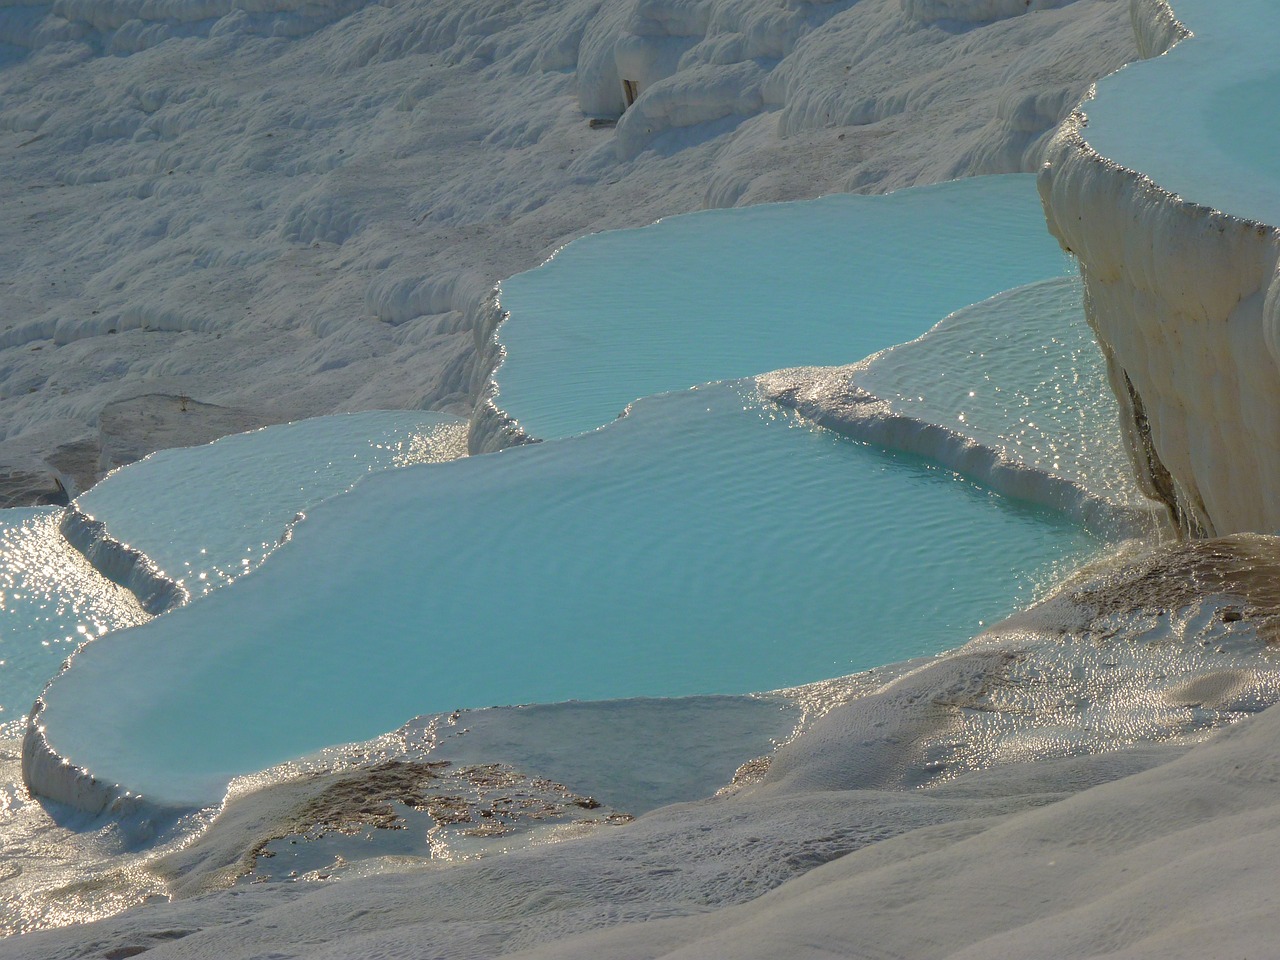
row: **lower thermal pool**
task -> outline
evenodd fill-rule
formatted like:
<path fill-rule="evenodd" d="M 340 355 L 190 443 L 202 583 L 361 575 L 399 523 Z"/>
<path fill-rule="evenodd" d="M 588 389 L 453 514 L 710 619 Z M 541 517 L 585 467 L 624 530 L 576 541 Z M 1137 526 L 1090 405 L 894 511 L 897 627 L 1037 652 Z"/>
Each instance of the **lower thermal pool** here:
<path fill-rule="evenodd" d="M 611 421 L 634 399 L 715 380 L 745 377 L 784 367 L 854 363 L 878 350 L 917 337 L 951 312 L 1016 286 L 1071 273 L 1072 263 L 1047 231 L 1033 175 L 971 178 L 879 196 L 835 195 L 816 200 L 707 211 L 671 218 L 640 229 L 609 231 L 574 241 L 541 266 L 502 282 L 499 299 L 510 315 L 498 332 L 507 355 L 495 375 L 498 405 L 535 438 L 565 437 Z"/>
<path fill-rule="evenodd" d="M 921 460 L 891 455 L 837 436 L 761 400 L 752 381 L 718 384 L 647 399 L 605 429 L 567 439 L 369 477 L 352 492 L 317 505 L 273 559 L 229 589 L 84 649 L 49 690 L 41 724 L 54 751 L 97 776 L 160 799 L 200 803 L 217 799 L 227 779 L 335 743 L 372 737 L 424 712 L 511 703 L 745 692 L 777 688 L 952 648 L 1031 597 L 1061 564 L 1077 562 L 1096 547 L 1087 534 L 1053 515 L 1019 506 Z"/>

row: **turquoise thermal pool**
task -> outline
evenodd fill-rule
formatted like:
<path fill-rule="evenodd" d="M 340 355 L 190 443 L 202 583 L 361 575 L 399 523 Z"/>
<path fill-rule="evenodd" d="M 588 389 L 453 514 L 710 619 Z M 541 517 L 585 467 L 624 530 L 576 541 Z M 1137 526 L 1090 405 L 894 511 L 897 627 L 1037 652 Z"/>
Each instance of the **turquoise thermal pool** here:
<path fill-rule="evenodd" d="M 189 581 L 238 580 L 142 627 L 85 647 L 47 693 L 40 723 L 55 753 L 104 780 L 171 802 L 215 802 L 229 779 L 333 744 L 374 737 L 415 715 L 490 705 L 764 692 L 954 648 L 1096 549 L 1095 541 L 1061 516 L 1004 498 L 924 460 L 839 437 L 763 399 L 751 374 L 806 360 L 855 359 L 919 335 L 952 311 L 1014 286 L 1063 275 L 1067 260 L 1045 229 L 1030 175 L 943 184 L 884 197 L 851 197 L 675 218 L 649 228 L 590 237 L 503 288 L 514 318 L 505 325 L 499 401 L 546 443 L 368 477 L 348 493 L 309 507 L 287 546 L 247 577 L 297 507 L 291 490 L 316 456 L 351 445 L 352 421 L 315 421 L 274 457 L 257 458 L 247 438 L 153 460 L 149 474 L 124 475 L 80 501 L 107 527 Z M 209 491 L 208 510 L 192 509 L 190 496 L 148 499 L 148 486 Z M 1071 284 L 1048 287 L 1029 309 L 1047 312 L 1074 299 Z M 937 374 L 924 345 L 893 366 L 904 385 L 914 352 L 926 379 Z M 1051 357 L 1005 366 L 1040 376 Z M 990 309 L 997 327 L 1017 312 Z M 607 311 L 597 287 L 619 306 Z"/>
<path fill-rule="evenodd" d="M 1099 81 L 1097 97 L 1083 105 L 1089 121 L 1083 135 L 1098 153 L 1132 170 L 1140 171 L 1161 187 L 1192 202 L 1242 218 L 1280 224 L 1280 135 L 1270 117 L 1280 84 L 1270 30 L 1257 27 L 1275 16 L 1274 6 L 1261 0 L 1221 3 L 1208 0 L 1178 0 L 1175 14 L 1195 32 L 1193 41 L 1180 43 L 1163 56 L 1134 63 Z"/>
<path fill-rule="evenodd" d="M 511 315 L 498 331 L 507 355 L 496 374 L 497 404 L 534 437 L 564 437 L 609 423 L 634 399 L 717 380 L 742 378 L 789 366 L 850 364 L 888 346 L 917 337 L 950 312 L 1014 287 L 1071 272 L 1074 266 L 1047 231 L 1032 175 L 1008 175 L 961 180 L 879 196 L 835 195 L 812 201 L 710 211 L 670 218 L 641 229 L 599 233 L 569 244 L 541 267 L 503 281 L 500 303 Z"/>
<path fill-rule="evenodd" d="M 609 428 L 571 439 L 370 477 L 351 493 L 316 506 L 288 546 L 252 575 L 144 626 L 87 646 L 49 691 L 42 720 L 51 746 L 74 763 L 156 798 L 209 802 L 232 774 L 254 771 L 329 744 L 371 737 L 423 712 L 493 704 L 757 691 L 819 679 L 949 648 L 1032 596 L 1037 581 L 1092 549 L 1091 539 L 1059 518 L 1011 503 L 916 459 L 892 457 L 835 436 L 759 400 L 752 383 L 724 383 L 645 400 Z M 216 483 L 218 464 L 213 456 L 205 475 Z"/>

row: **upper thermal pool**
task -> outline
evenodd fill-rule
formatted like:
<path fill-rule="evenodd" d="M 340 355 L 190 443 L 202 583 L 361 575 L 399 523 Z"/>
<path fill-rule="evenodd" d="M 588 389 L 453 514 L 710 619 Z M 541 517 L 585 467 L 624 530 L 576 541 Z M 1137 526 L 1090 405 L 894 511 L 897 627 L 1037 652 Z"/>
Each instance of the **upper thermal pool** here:
<path fill-rule="evenodd" d="M 1280 132 L 1270 118 L 1280 80 L 1274 54 L 1274 31 L 1264 25 L 1274 18 L 1274 5 L 1258 0 L 1224 3 L 1207 0 L 1177 0 L 1174 13 L 1193 30 L 1193 40 L 1180 43 L 1162 57 L 1135 63 L 1098 82 L 1096 98 L 1083 105 L 1089 121 L 1083 132 L 1089 144 L 1103 156 L 1152 179 L 1157 185 L 1187 200 L 1242 218 L 1280 224 Z"/>
<path fill-rule="evenodd" d="M 606 424 L 637 398 L 715 380 L 739 378 L 793 365 L 853 363 L 880 349 L 916 337 L 950 312 L 1013 287 L 1070 272 L 1070 262 L 1045 230 L 1043 213 L 1031 175 L 1010 175 L 956 181 L 879 196 L 836 195 L 809 202 L 712 211 L 671 218 L 642 229 L 597 234 L 569 244 L 545 264 L 502 283 L 501 304 L 511 315 L 498 332 L 507 355 L 496 375 L 499 393 L 495 402 L 530 435 L 543 438 L 566 436 Z"/>

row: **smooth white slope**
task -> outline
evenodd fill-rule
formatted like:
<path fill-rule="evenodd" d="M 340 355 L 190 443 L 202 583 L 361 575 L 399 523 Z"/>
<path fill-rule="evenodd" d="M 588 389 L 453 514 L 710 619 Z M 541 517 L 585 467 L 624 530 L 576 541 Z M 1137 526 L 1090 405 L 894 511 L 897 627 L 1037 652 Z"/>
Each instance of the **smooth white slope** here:
<path fill-rule="evenodd" d="M 773 6 L 740 0 L 700 3 L 573 0 L 552 5 L 504 0 L 465 4 L 428 0 L 383 5 L 166 3 L 161 5 L 62 0 L 55 7 L 0 7 L 0 40 L 35 49 L 0 66 L 0 228 L 0 468 L 24 491 L 52 489 L 52 474 L 78 493 L 103 469 L 182 439 L 177 396 L 190 395 L 211 422 L 202 443 L 223 432 L 329 412 L 426 405 L 464 412 L 489 370 L 473 351 L 488 335 L 486 301 L 497 280 L 535 265 L 557 246 L 586 231 L 639 224 L 694 208 L 806 197 L 845 188 L 873 191 L 971 173 L 1034 169 L 1038 142 L 1090 80 L 1133 56 L 1120 2 L 1085 0 L 992 22 L 913 20 L 895 0 Z M 616 129 L 589 127 L 587 117 L 621 109 L 621 92 L 607 68 L 650 42 L 680 50 Z M 156 394 L 143 435 L 121 442 L 116 403 Z"/>

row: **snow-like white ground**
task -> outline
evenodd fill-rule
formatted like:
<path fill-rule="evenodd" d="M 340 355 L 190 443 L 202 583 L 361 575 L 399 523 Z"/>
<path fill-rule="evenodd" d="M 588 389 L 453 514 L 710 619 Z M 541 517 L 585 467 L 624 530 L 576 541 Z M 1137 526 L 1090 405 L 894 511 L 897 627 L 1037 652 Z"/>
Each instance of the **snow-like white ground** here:
<path fill-rule="evenodd" d="M 0 7 L 0 39 L 11 45 L 0 69 L 0 352 L 0 466 L 18 500 L 54 490 L 57 475 L 74 495 L 106 469 L 149 452 L 267 423 L 338 411 L 423 406 L 466 413 L 488 370 L 474 352 L 492 287 L 576 236 L 699 208 L 798 198 L 847 189 L 875 191 L 973 173 L 1034 170 L 1043 138 L 1092 80 L 1135 55 L 1121 0 L 1036 3 L 1029 16 L 977 3 L 901 6 L 899 0 L 851 0 L 764 8 L 755 0 L 536 3 L 508 0 L 264 5 L 248 11 L 217 2 L 122 5 L 108 0 L 60 0 L 56 5 Z M 587 123 L 622 111 L 618 59 L 644 68 L 640 101 L 614 129 Z"/>
<path fill-rule="evenodd" d="M 1280 716 L 1260 710 L 1277 697 L 1275 665 L 1277 546 L 1269 537 L 1242 537 L 1173 548 L 1148 559 L 1132 553 L 1073 584 L 1046 606 L 835 711 L 724 797 L 657 810 L 626 827 L 441 869 L 397 871 L 387 862 L 313 883 L 267 883 L 136 910 L 99 925 L 0 941 L 0 956 L 313 957 L 676 956 L 1148 957 L 1266 955 L 1280 936 L 1273 904 L 1280 776 L 1273 752 Z M 894 63 L 901 100 L 843 94 L 839 60 L 808 61 L 791 108 L 750 114 L 753 68 L 783 79 L 788 58 L 752 64 L 762 42 L 788 35 L 788 13 L 748 17 L 750 28 L 706 39 L 728 7 L 647 3 L 615 54 L 616 67 L 658 69 L 669 50 L 687 76 L 635 75 L 644 90 L 611 155 L 637 177 L 609 196 L 620 208 L 603 213 L 604 188 L 574 202 L 552 201 L 512 219 L 527 228 L 560 210 L 561 222 L 650 214 L 673 196 L 747 200 L 774 188 L 812 186 L 849 139 L 828 144 L 824 109 L 840 120 L 881 119 L 856 131 L 867 154 L 847 185 L 929 174 L 929 165 L 990 159 L 946 150 L 994 142 L 1056 94 L 1038 94 L 1011 68 L 989 66 L 983 41 L 1053 23 L 1052 42 L 1072 68 L 1090 63 L 1073 45 L 1094 11 L 1114 28 L 1124 3 L 1023 4 L 1021 15 L 988 26 L 981 18 L 1020 12 L 995 0 L 864 2 L 812 9 L 879 19 L 880 28 L 842 34 L 829 27 L 827 52 L 858 48 Z M 947 85 L 928 67 L 928 37 L 952 76 L 1014 77 L 997 119 L 964 129 L 968 82 Z M 918 130 L 894 140 L 892 109 L 940 87 L 957 97 L 942 110 L 941 142 Z M 715 153 L 714 173 L 686 194 L 674 175 L 685 161 L 706 162 L 724 142 L 771 143 L 764 128 L 794 137 L 781 149 L 762 148 L 736 169 L 732 154 Z M 206 840 L 235 850 L 274 809 L 270 797 L 249 795 Z M 202 24 L 115 24 L 87 15 L 79 18 L 122 50 L 169 32 L 203 33 Z M 486 244 L 510 224 L 479 219 L 470 239 L 460 223 L 437 228 L 460 241 L 449 255 L 496 263 Z M 1183 293 L 1220 292 L 1207 257 L 1150 277 Z M 1142 263 L 1153 235 L 1141 232 L 1164 217 L 1157 204 L 1110 234 Z M 172 867 L 189 891 L 213 889 L 224 877 L 181 857 Z M 227 29 L 297 24 L 295 15 L 228 13 Z M 557 177 L 528 164 L 529 155 L 510 160 L 508 184 Z M 102 875 L 74 886 L 83 903 L 115 889 Z M 504 110 L 539 84 L 507 84 L 495 93 Z M 48 29 L 73 30 L 84 7 L 69 3 Z M 106 450 L 115 434 L 94 431 L 91 412 L 85 450 Z M 509 50 L 475 40 L 465 52 L 480 61 Z M 597 35 L 585 30 L 583 64 L 599 64 Z M 74 59 L 65 47 L 45 47 L 32 63 Z M 1089 209 L 1104 212 L 1124 191 L 1099 190 Z M 1236 348 L 1265 359 L 1266 342 L 1241 337 Z M 462 134 L 458 152 L 491 178 Z M 39 10 L 7 16 L 6 25 L 38 22 Z M 165 890 L 148 872 L 132 889 Z M 542 41 L 537 53 L 554 61 L 560 48 Z M 495 18 L 479 29 L 500 37 L 504 21 Z M 888 152 L 870 157 L 878 130 Z M 552 237 L 532 229 L 514 243 Z M 40 389 L 18 407 L 34 412 Z M 162 60 L 164 42 L 141 55 Z M 1156 4 L 1134 0 L 1138 17 Z M 105 63 L 126 70 L 133 57 Z M 159 392 L 192 393 L 181 383 Z"/>

